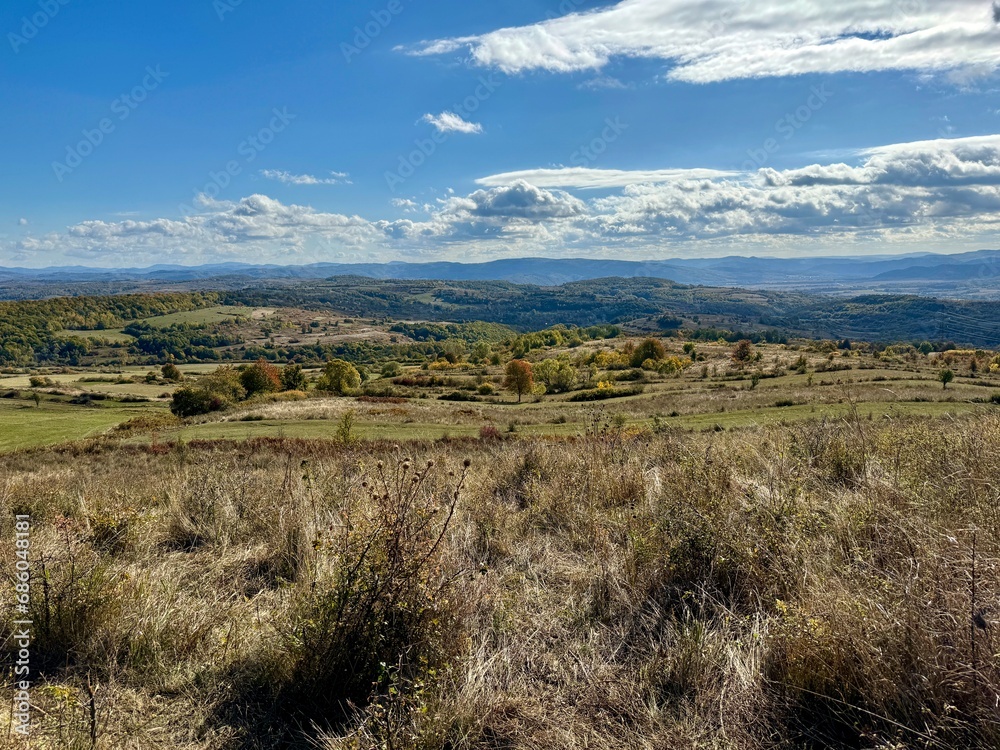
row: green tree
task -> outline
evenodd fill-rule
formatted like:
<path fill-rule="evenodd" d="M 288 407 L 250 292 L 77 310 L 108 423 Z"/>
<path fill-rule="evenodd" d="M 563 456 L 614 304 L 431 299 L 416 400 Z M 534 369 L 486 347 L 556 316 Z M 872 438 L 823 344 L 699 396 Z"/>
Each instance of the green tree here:
<path fill-rule="evenodd" d="M 939 372 L 938 376 L 938 380 L 942 383 L 943 389 L 947 389 L 948 384 L 952 382 L 955 377 L 955 373 L 950 369 L 944 369 Z"/>
<path fill-rule="evenodd" d="M 656 339 L 650 338 L 643 341 L 631 354 L 630 362 L 632 367 L 642 367 L 643 363 L 648 360 L 652 360 L 658 362 L 666 358 L 667 354 L 666 350 L 662 343 Z"/>
<path fill-rule="evenodd" d="M 380 371 L 383 378 L 392 378 L 400 376 L 403 371 L 402 365 L 396 361 L 385 362 Z"/>
<path fill-rule="evenodd" d="M 479 341 L 474 345 L 471 356 L 471 360 L 475 363 L 481 363 L 487 360 L 491 353 L 491 347 L 489 343 L 485 341 Z"/>
<path fill-rule="evenodd" d="M 547 390 L 551 392 L 564 392 L 572 389 L 577 380 L 576 370 L 566 358 L 545 360 L 534 367 L 534 378 L 545 385 Z"/>
<path fill-rule="evenodd" d="M 281 372 L 281 391 L 304 391 L 307 387 L 306 377 L 301 366 L 297 365 L 289 365 L 283 368 Z"/>
<path fill-rule="evenodd" d="M 226 402 L 231 403 L 242 401 L 247 397 L 247 393 L 241 381 L 240 372 L 228 365 L 219 368 L 212 373 L 199 379 L 196 384 L 197 388 L 221 399 Z"/>
<path fill-rule="evenodd" d="M 220 397 L 200 388 L 186 387 L 178 389 L 172 396 L 171 412 L 178 417 L 185 418 L 201 415 L 224 409 L 225 401 Z"/>
<path fill-rule="evenodd" d="M 185 378 L 177 366 L 173 363 L 165 363 L 161 369 L 161 373 L 164 380 L 171 382 L 182 382 Z"/>
<path fill-rule="evenodd" d="M 518 400 L 520 404 L 525 393 L 531 393 L 534 387 L 534 379 L 533 370 L 531 364 L 523 360 L 516 359 L 509 362 L 506 367 L 503 387 L 517 394 Z"/>
<path fill-rule="evenodd" d="M 349 363 L 340 359 L 334 359 L 326 364 L 323 374 L 317 383 L 317 389 L 339 395 L 345 395 L 361 386 L 361 376 L 357 369 Z"/>
<path fill-rule="evenodd" d="M 466 348 L 464 342 L 458 339 L 452 339 L 445 342 L 443 348 L 443 357 L 451 364 L 458 364 L 464 360 L 466 352 Z"/>

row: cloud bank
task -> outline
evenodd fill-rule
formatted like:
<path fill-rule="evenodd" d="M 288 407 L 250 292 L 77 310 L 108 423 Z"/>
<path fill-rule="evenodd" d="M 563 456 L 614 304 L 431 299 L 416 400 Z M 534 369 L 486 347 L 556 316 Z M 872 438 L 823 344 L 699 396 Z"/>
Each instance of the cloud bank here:
<path fill-rule="evenodd" d="M 429 204 L 401 198 L 392 205 L 408 214 L 402 219 L 372 219 L 284 203 L 262 194 L 233 201 L 200 200 L 198 213 L 179 219 L 84 221 L 61 232 L 0 244 L 5 260 L 31 263 L 33 258 L 56 256 L 107 265 L 168 260 L 193 263 L 237 257 L 282 262 L 354 259 L 476 259 L 529 254 L 553 256 L 589 254 L 639 258 L 749 251 L 779 255 L 854 250 L 887 252 L 995 245 L 1000 237 L 1000 135 L 887 145 L 857 152 L 851 161 L 810 165 L 788 170 L 763 169 L 740 173 L 705 170 L 629 171 L 625 170 L 539 169 L 483 177 L 479 189 L 465 196 L 450 194 Z M 587 190 L 603 189 L 596 197 Z"/>

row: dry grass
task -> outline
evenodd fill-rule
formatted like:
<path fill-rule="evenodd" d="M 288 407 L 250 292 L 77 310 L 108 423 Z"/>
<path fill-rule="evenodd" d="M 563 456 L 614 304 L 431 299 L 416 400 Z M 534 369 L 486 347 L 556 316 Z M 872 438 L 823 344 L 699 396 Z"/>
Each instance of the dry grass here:
<path fill-rule="evenodd" d="M 596 417 L 584 438 L 563 441 L 526 439 L 348 446 L 279 440 L 167 448 L 94 447 L 20 454 L 0 458 L 0 561 L 8 572 L 13 566 L 13 513 L 32 514 L 33 615 L 36 625 L 35 747 L 91 748 L 87 681 L 94 687 L 100 748 L 546 748 L 992 748 L 1000 745 L 997 599 L 1000 594 L 1000 418 L 981 416 L 954 420 L 844 421 L 707 434 L 632 432 Z"/>

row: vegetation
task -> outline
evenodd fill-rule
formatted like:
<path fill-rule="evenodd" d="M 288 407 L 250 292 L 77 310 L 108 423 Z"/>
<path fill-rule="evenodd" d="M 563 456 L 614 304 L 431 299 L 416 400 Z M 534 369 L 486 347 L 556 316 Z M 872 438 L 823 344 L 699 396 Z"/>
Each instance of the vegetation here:
<path fill-rule="evenodd" d="M 344 396 L 356 390 L 361 387 L 361 377 L 357 369 L 349 363 L 343 360 L 336 359 L 326 364 L 323 374 L 317 383 L 317 390 Z"/>
<path fill-rule="evenodd" d="M 534 377 L 531 364 L 523 360 L 511 360 L 506 367 L 503 383 L 503 387 L 511 391 L 517 395 L 518 403 L 522 402 L 521 401 L 524 394 L 531 393 L 534 387 Z"/>
<path fill-rule="evenodd" d="M 814 309 L 838 334 L 822 339 L 792 335 L 805 319 L 760 314 L 777 299 L 647 281 L 541 289 L 522 286 L 332 281 L 279 290 L 110 304 L 116 336 L 83 335 L 85 320 L 72 319 L 78 359 L 26 357 L 0 373 L 0 544 L 12 552 L 14 515 L 31 515 L 36 745 L 63 748 L 287 748 L 435 750 L 558 747 L 846 748 L 992 748 L 1000 745 L 997 717 L 1000 535 L 995 478 L 1000 467 L 1000 353 L 918 337 L 873 344 L 833 319 L 844 309 L 899 313 L 899 300 L 880 297 Z M 11 647 L 15 614 L 0 612 L 0 639 Z M 477 309 L 514 325 L 465 321 Z M 533 304 L 543 330 L 521 328 Z M 92 310 L 79 301 L 55 303 L 54 309 Z M 16 557 L 5 553 L 0 570 L 10 578 Z M 391 320 L 403 308 L 420 323 Z"/>
<path fill-rule="evenodd" d="M 996 638 L 1000 549 L 992 480 L 1000 469 L 1000 418 L 988 416 L 946 421 L 841 422 L 686 435 L 633 430 L 597 416 L 585 435 L 568 442 L 497 439 L 406 446 L 270 440 L 253 443 L 44 452 L 0 458 L 3 538 L 13 539 L 13 513 L 32 515 L 32 570 L 45 570 L 48 596 L 32 597 L 37 675 L 36 741 L 42 746 L 90 747 L 90 685 L 98 702 L 94 727 L 100 747 L 454 747 L 534 747 L 558 737 L 561 746 L 630 747 L 996 747 Z M 14 626 L 8 609 L 1 624 L 7 643 Z"/>

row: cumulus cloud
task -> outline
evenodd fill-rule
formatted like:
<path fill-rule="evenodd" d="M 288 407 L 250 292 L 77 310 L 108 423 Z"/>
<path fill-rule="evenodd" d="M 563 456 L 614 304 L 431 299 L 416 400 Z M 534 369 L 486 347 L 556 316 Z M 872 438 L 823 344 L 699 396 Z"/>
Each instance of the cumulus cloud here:
<path fill-rule="evenodd" d="M 453 212 L 466 212 L 470 215 L 481 218 L 525 219 L 535 221 L 570 218 L 582 214 L 585 208 L 583 202 L 567 193 L 544 190 L 523 180 L 515 180 L 511 184 L 487 190 L 480 190 L 473 193 L 466 198 L 452 198 L 446 204 Z"/>
<path fill-rule="evenodd" d="M 18 225 L 22 227 L 27 226 L 28 226 L 29 222 L 26 218 L 20 218 L 18 222 Z"/>
<path fill-rule="evenodd" d="M 421 121 L 431 124 L 438 132 L 444 133 L 480 134 L 484 132 L 481 124 L 471 122 L 467 121 L 460 116 L 451 112 L 445 111 L 438 115 L 428 114 L 423 117 Z"/>
<path fill-rule="evenodd" d="M 298 175 L 281 170 L 262 170 L 261 175 L 265 178 L 278 181 L 284 184 L 299 186 L 307 186 L 351 184 L 348 173 L 330 171 L 329 177 L 318 177 L 307 174 Z"/>
<path fill-rule="evenodd" d="M 1000 135 L 896 144 L 863 150 L 837 160 L 785 170 L 767 169 L 739 173 L 708 170 L 631 171 L 563 169 L 514 172 L 483 178 L 478 189 L 464 196 L 450 191 L 429 206 L 400 197 L 392 205 L 409 213 L 421 211 L 421 219 L 368 218 L 283 202 L 259 193 L 234 202 L 200 198 L 197 213 L 181 218 L 81 222 L 61 232 L 0 243 L 0 257 L 84 258 L 89 262 L 201 262 L 229 258 L 292 262 L 357 256 L 382 259 L 485 258 L 527 254 L 656 257 L 687 254 L 844 252 L 843 247 L 883 252 L 939 249 L 943 241 L 951 248 L 995 245 L 1000 238 Z M 586 198 L 586 188 L 604 188 L 600 194 Z"/>
<path fill-rule="evenodd" d="M 992 73 L 998 68 L 998 2 L 991 6 L 982 0 L 939 0 L 935 2 L 902 3 L 897 0 L 802 0 L 792 3 L 781 0 L 716 0 L 694 3 L 689 0 L 623 0 L 613 6 L 569 15 L 524 27 L 506 28 L 481 35 L 437 40 L 418 47 L 413 54 L 433 55 L 467 50 L 472 63 L 513 73 L 539 69 L 557 72 L 600 70 L 615 57 L 658 59 L 671 63 L 667 78 L 694 83 L 709 83 L 733 79 L 827 73 L 903 70 L 935 72 L 975 71 L 977 75 Z"/>

